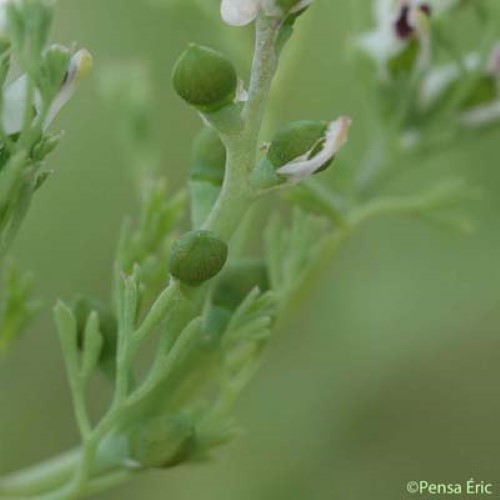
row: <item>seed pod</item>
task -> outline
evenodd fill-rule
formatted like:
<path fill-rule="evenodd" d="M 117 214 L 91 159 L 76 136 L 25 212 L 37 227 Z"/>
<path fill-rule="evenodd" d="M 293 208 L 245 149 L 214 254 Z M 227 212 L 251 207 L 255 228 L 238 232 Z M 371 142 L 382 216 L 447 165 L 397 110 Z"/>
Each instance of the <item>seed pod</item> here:
<path fill-rule="evenodd" d="M 177 94 L 188 103 L 204 112 L 214 112 L 234 102 L 236 96 L 238 83 L 236 71 L 232 63 L 219 53 L 207 47 L 191 44 L 188 48 L 180 57 L 173 70 L 173 84 Z"/>
<path fill-rule="evenodd" d="M 165 416 L 159 416 L 147 419 L 138 424 L 129 435 L 130 456 L 144 467 L 153 468 L 166 468 L 178 465 L 188 459 L 196 444 L 196 434 L 195 429 L 189 418 L 180 414 Z"/>
<path fill-rule="evenodd" d="M 220 239 L 212 232 L 203 230 L 199 230 L 189 232 L 175 242 L 171 249 L 169 261 L 169 267 L 171 275 L 183 282 L 189 285 L 195 286 L 204 282 L 217 275 L 222 269 L 227 259 L 228 249 L 226 243 Z"/>
<path fill-rule="evenodd" d="M 220 187 L 224 180 L 226 157 L 226 151 L 225 147 L 216 131 L 211 128 L 205 127 L 194 141 L 190 176 L 192 180 L 201 181 L 206 181 Z"/>

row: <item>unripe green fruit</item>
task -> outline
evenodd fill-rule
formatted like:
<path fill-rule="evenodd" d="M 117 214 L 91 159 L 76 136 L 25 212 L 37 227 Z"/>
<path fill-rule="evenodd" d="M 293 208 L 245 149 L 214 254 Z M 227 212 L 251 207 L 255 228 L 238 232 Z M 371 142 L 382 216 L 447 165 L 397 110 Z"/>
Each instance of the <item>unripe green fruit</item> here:
<path fill-rule="evenodd" d="M 320 151 L 327 129 L 328 123 L 320 121 L 297 121 L 287 125 L 277 132 L 273 139 L 267 156 L 274 168 L 278 169 L 296 159 L 309 153 L 311 158 L 316 154 L 316 146 Z M 320 168 L 318 172 L 323 170 L 329 166 L 333 159 L 330 159 L 327 163 Z"/>
<path fill-rule="evenodd" d="M 220 239 L 212 232 L 203 230 L 188 232 L 173 244 L 170 254 L 169 267 L 171 275 L 183 282 L 187 284 L 195 286 L 204 282 L 217 275 L 223 268 L 227 259 L 228 249 L 226 243 Z"/>
<path fill-rule="evenodd" d="M 211 128 L 205 127 L 194 141 L 190 176 L 192 180 L 202 181 L 206 181 L 218 186 L 222 186 L 225 174 L 226 154 L 226 149 L 217 132 Z"/>
<path fill-rule="evenodd" d="M 196 444 L 196 435 L 194 427 L 189 419 L 182 415 L 170 415 L 151 418 L 141 422 L 130 434 L 129 439 L 130 453 L 131 457 L 142 465 L 149 468 L 162 468 L 173 467 L 187 460 Z"/>
<path fill-rule="evenodd" d="M 173 82 L 176 92 L 187 102 L 205 112 L 214 112 L 232 103 L 236 96 L 238 80 L 235 68 L 223 55 L 207 47 L 191 44 L 178 60 L 173 71 Z"/>

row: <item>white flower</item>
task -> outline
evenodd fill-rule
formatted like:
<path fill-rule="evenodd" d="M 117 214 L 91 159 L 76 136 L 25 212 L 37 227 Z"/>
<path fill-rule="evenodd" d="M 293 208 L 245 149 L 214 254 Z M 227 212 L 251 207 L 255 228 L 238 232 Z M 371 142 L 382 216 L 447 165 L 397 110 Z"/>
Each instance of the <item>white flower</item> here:
<path fill-rule="evenodd" d="M 281 175 L 288 177 L 291 182 L 296 183 L 312 175 L 334 158 L 343 145 L 347 142 L 349 130 L 352 124 L 351 118 L 344 116 L 330 123 L 326 131 L 324 139 L 322 141 L 320 150 L 316 152 L 319 144 L 315 144 L 311 150 L 280 167 L 276 172 Z"/>
<path fill-rule="evenodd" d="M 92 57 L 87 50 L 83 49 L 75 53 L 71 59 L 67 70 L 66 75 L 59 92 L 49 108 L 43 127 L 45 129 L 49 126 L 59 112 L 72 96 L 82 78 L 89 73 L 92 65 Z M 19 133 L 23 128 L 26 113 L 27 95 L 28 91 L 27 86 L 28 81 L 26 75 L 23 75 L 6 88 L 4 92 L 4 100 L 2 114 L 2 125 L 5 133 L 9 135 Z M 35 91 L 34 100 L 35 112 L 40 112 L 42 105 L 40 94 Z"/>
<path fill-rule="evenodd" d="M 386 77 L 387 70 L 386 66 L 388 61 L 402 50 L 405 45 L 404 41 L 399 39 L 396 35 L 394 29 L 394 22 L 396 13 L 394 0 L 375 0 L 374 5 L 374 14 L 376 25 L 375 29 L 359 37 L 358 44 L 375 62 L 382 76 Z"/>
<path fill-rule="evenodd" d="M 222 0 L 221 9 L 221 14 L 224 21 L 228 24 L 234 26 L 244 26 L 254 21 L 262 9 L 268 16 L 280 16 L 284 14 L 281 8 L 276 4 L 276 0 Z M 299 0 L 296 4 L 290 11 L 290 13 L 298 12 L 311 4 L 314 0 Z"/>
<path fill-rule="evenodd" d="M 424 66 L 429 63 L 430 57 L 429 17 L 439 16 L 456 4 L 458 0 L 374 0 L 374 16 L 376 25 L 373 30 L 359 37 L 357 44 L 377 65 L 381 79 L 385 80 L 389 78 L 388 63 L 405 49 L 413 38 L 417 37 L 420 43 L 420 56 L 417 64 Z"/>

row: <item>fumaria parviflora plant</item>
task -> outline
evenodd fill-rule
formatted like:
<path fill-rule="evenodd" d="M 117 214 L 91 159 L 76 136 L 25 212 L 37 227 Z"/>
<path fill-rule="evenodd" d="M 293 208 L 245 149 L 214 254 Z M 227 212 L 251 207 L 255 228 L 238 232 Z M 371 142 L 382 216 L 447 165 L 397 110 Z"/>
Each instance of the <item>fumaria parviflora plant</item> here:
<path fill-rule="evenodd" d="M 123 79 L 118 69 L 102 78 L 104 91 L 120 113 L 124 147 L 136 178 L 141 208 L 139 217 L 125 220 L 116 256 L 111 298 L 106 303 L 85 295 L 55 306 L 55 316 L 82 443 L 72 451 L 0 479 L 0 498 L 70 499 L 98 493 L 149 468 L 168 468 L 209 457 L 213 449 L 231 440 L 239 431 L 231 415 L 235 401 L 257 370 L 275 324 L 290 298 L 318 266 L 332 259 L 342 242 L 361 224 L 383 214 L 411 215 L 465 229 L 467 220 L 456 214 L 456 206 L 475 197 L 475 191 L 458 179 L 432 180 L 428 191 L 408 195 L 386 194 L 387 181 L 418 159 L 499 123 L 500 119 L 499 77 L 500 57 L 494 24 L 484 2 L 469 0 L 374 0 L 375 26 L 352 39 L 350 53 L 373 106 L 373 143 L 366 146 L 367 157 L 349 173 L 352 181 L 345 190 L 332 192 L 321 179 L 325 169 L 338 169 L 337 156 L 348 141 L 352 120 L 347 116 L 326 116 L 319 120 L 301 119 L 280 127 L 267 138 L 264 125 L 274 104 L 267 99 L 288 43 L 310 10 L 322 8 L 320 0 L 221 0 L 222 21 L 234 26 L 254 25 L 255 40 L 250 82 L 242 81 L 229 57 L 208 47 L 191 44 L 179 58 L 172 72 L 173 90 L 201 117 L 202 127 L 194 141 L 186 191 L 171 195 L 166 189 L 152 135 L 150 90 L 145 76 Z M 48 0 L 9 0 L 0 2 L 0 260 L 3 280 L 0 316 L 0 348 L 5 352 L 40 307 L 31 297 L 30 280 L 5 259 L 36 192 L 50 176 L 44 162 L 60 140 L 48 127 L 92 65 L 90 53 L 49 44 L 48 40 L 55 4 Z M 252 208 L 268 197 L 278 197 L 291 207 L 289 215 L 267 220 L 260 253 L 246 249 L 245 234 L 252 229 Z M 467 55 L 460 52 L 450 29 L 455 15 L 467 11 L 484 25 L 483 38 Z M 113 397 L 106 412 L 97 419 L 88 415 L 87 392 L 90 376 L 99 369 L 113 387 Z M 156 341 L 154 357 L 145 374 L 136 369 L 137 353 L 145 343 Z M 189 0 L 215 20 L 216 2 Z"/>

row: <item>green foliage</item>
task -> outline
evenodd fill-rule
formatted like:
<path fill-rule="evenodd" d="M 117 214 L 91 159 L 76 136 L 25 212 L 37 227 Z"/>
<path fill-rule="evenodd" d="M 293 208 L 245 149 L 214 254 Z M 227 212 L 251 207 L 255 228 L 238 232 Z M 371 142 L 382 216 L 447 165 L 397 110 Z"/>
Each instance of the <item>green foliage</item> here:
<path fill-rule="evenodd" d="M 295 208 L 292 217 L 291 229 L 284 225 L 278 217 L 273 218 L 266 229 L 266 248 L 271 288 L 285 298 L 290 297 L 300 286 L 304 278 L 308 273 L 312 264 L 318 259 L 326 233 L 326 220 L 307 214 Z"/>
<path fill-rule="evenodd" d="M 86 353 L 87 357 L 93 360 L 90 366 L 98 366 L 107 374 L 114 377 L 116 368 L 117 336 L 118 332 L 118 328 L 116 316 L 109 306 L 95 299 L 83 296 L 79 296 L 73 303 L 72 308 L 77 324 L 77 344 L 80 351 Z M 88 375 L 90 369 L 88 360 L 85 371 Z M 93 346 L 90 353 L 89 352 L 89 345 Z"/>
<path fill-rule="evenodd" d="M 193 44 L 179 58 L 173 72 L 173 86 L 178 95 L 202 115 L 205 127 L 194 143 L 188 182 L 191 219 L 188 223 L 186 191 L 171 195 L 161 172 L 153 113 L 155 104 L 149 72 L 142 64 L 112 68 L 103 76 L 101 88 L 118 115 L 120 140 L 138 192 L 139 213 L 125 221 L 115 259 L 112 295 L 106 303 L 80 296 L 70 307 L 59 301 L 54 312 L 82 442 L 75 458 L 41 473 L 36 469 L 29 483 L 0 481 L 0 494 L 23 496 L 27 487 L 41 498 L 74 498 L 98 492 L 142 469 L 172 467 L 211 456 L 213 449 L 238 435 L 232 415 L 234 403 L 256 372 L 271 337 L 273 326 L 316 268 L 333 257 L 339 244 L 359 226 L 376 216 L 391 214 L 414 216 L 464 229 L 469 227 L 456 208 L 476 197 L 468 183 L 434 181 L 427 192 L 404 195 L 388 193 L 389 181 L 398 168 L 429 146 L 436 129 L 451 130 L 450 140 L 456 139 L 455 131 L 471 126 L 463 121 L 463 109 L 496 103 L 497 75 L 484 65 L 492 44 L 488 39 L 477 68 L 458 80 L 451 100 L 438 110 L 424 109 L 419 99 L 427 76 L 434 61 L 422 58 L 423 43 L 432 39 L 430 30 L 420 32 L 430 38 L 410 40 L 394 58 L 384 60 L 386 67 L 373 93 L 388 96 L 385 111 L 377 116 L 375 147 L 367 146 L 367 161 L 351 172 L 346 188 L 333 191 L 310 177 L 328 166 L 345 143 L 351 122 L 347 116 L 334 121 L 295 121 L 276 132 L 269 146 L 260 147 L 270 92 L 284 46 L 294 32 L 295 22 L 311 3 L 281 0 L 270 14 L 256 4 L 256 46 L 247 97 L 239 87 L 235 67 L 221 53 Z M 31 202 L 32 195 L 47 178 L 40 164 L 58 143 L 58 136 L 47 135 L 46 126 L 90 60 L 82 54 L 76 59 L 65 48 L 47 45 L 53 7 L 50 2 L 25 0 L 9 6 L 9 30 L 13 53 L 25 74 L 21 87 L 21 114 L 3 124 L 0 175 L 0 253 L 8 248 Z M 0 314 L 0 347 L 6 346 L 23 330 L 36 309 L 31 301 L 29 283 L 15 274 L 9 276 L 2 290 L 5 296 Z M 255 203 L 279 190 L 290 209 L 258 220 L 255 242 L 242 245 L 244 258 L 236 257 L 234 235 L 247 230 L 243 222 Z M 112 394 L 110 404 L 93 423 L 87 401 L 91 376 L 97 368 L 110 375 Z M 139 353 L 148 343 L 154 345 L 149 363 L 139 363 Z M 297 172 L 276 172 L 291 163 L 300 166 Z M 4 90 L 5 110 L 11 112 L 8 92 Z"/>
<path fill-rule="evenodd" d="M 140 218 L 135 228 L 128 218 L 123 227 L 121 238 L 117 254 L 117 271 L 129 274 L 133 272 L 134 266 L 140 266 L 141 272 L 141 302 L 148 303 L 162 288 L 167 280 L 168 272 L 168 256 L 174 240 L 174 232 L 185 211 L 186 203 L 186 195 L 182 192 L 169 197 L 166 183 L 164 179 L 151 179 L 145 183 L 141 207 Z"/>
<path fill-rule="evenodd" d="M 0 290 L 2 295 L 0 301 L 0 354 L 4 353 L 10 347 L 11 343 L 23 333 L 41 307 L 40 302 L 32 298 L 33 278 L 30 274 L 23 273 L 11 262 L 7 262 L 3 268 L 3 275 Z"/>

